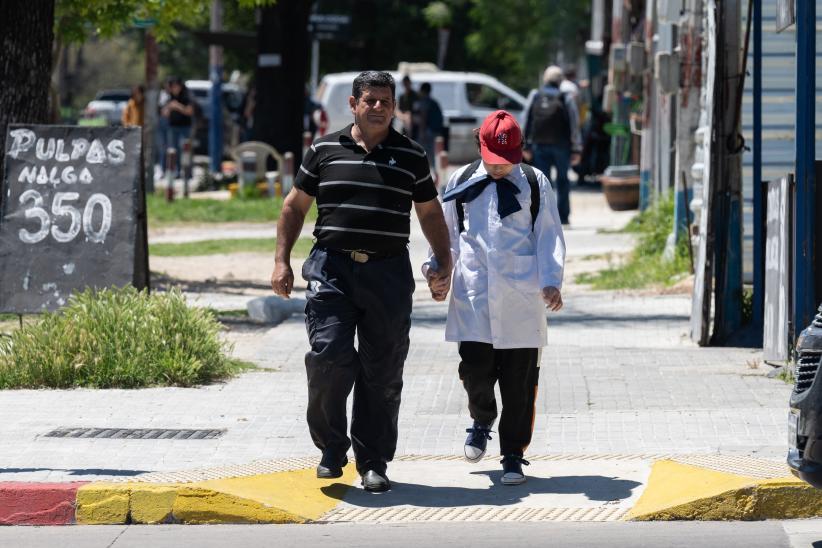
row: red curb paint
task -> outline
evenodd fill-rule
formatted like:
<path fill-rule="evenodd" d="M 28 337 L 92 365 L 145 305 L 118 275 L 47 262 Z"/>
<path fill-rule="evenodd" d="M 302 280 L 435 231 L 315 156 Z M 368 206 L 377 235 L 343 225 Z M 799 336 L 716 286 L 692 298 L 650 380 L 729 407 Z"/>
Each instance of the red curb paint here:
<path fill-rule="evenodd" d="M 79 487 L 90 482 L 47 483 L 0 482 L 0 525 L 64 525 L 74 523 L 76 494 Z"/>

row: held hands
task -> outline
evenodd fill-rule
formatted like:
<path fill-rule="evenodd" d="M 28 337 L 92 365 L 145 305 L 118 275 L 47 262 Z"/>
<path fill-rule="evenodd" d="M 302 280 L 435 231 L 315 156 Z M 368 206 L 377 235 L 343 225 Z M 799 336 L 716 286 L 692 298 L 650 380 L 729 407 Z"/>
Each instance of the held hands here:
<path fill-rule="evenodd" d="M 292 269 L 288 263 L 276 262 L 274 270 L 271 277 L 271 285 L 276 295 L 286 298 L 290 298 L 290 293 L 293 287 L 294 277 Z"/>
<path fill-rule="evenodd" d="M 449 292 L 451 280 L 451 267 L 449 264 L 447 268 L 443 268 L 435 269 L 432 267 L 428 269 L 426 276 L 433 300 L 440 302 L 445 300 Z"/>
<path fill-rule="evenodd" d="M 556 287 L 550 286 L 542 288 L 542 296 L 547 308 L 554 312 L 558 311 L 563 307 L 563 303 L 560 291 Z"/>

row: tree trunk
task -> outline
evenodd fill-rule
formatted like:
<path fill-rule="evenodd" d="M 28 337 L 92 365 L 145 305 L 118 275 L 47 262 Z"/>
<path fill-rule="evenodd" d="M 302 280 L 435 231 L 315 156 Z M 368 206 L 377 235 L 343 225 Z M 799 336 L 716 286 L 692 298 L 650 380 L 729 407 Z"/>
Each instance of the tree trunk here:
<path fill-rule="evenodd" d="M 5 153 L 5 140 L 8 123 L 46 123 L 49 117 L 49 100 L 51 77 L 54 16 L 54 0 L 3 0 L 0 4 L 0 67 L 0 150 L 0 165 L 2 165 Z"/>
<path fill-rule="evenodd" d="M 308 61 L 309 41 L 307 26 L 312 2 L 301 0 L 279 0 L 276 4 L 262 9 L 258 33 L 258 57 L 256 75 L 256 100 L 253 131 L 255 139 L 269 143 L 282 154 L 288 151 L 294 153 L 296 165 L 301 161 L 302 146 L 303 116 L 305 101 L 305 86 L 308 74 Z"/>

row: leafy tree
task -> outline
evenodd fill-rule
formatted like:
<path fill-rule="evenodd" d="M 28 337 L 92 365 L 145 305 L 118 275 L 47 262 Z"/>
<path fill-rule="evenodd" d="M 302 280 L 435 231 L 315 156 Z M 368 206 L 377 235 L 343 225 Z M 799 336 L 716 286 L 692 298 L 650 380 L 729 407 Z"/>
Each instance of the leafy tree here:
<path fill-rule="evenodd" d="M 0 4 L 0 34 L 5 62 L 0 63 L 0 135 L 0 165 L 4 156 L 6 127 L 8 123 L 41 123 L 49 121 L 48 100 L 52 70 L 58 60 L 64 43 L 81 42 L 94 33 L 102 37 L 110 37 L 133 25 L 135 19 L 149 20 L 154 24 L 152 31 L 160 41 L 171 40 L 177 33 L 176 24 L 182 22 L 193 23 L 202 22 L 208 15 L 210 0 L 40 0 L 33 2 L 26 0 L 3 0 Z M 241 7 L 254 7 L 272 4 L 276 0 L 236 0 Z"/>
<path fill-rule="evenodd" d="M 467 37 L 467 48 L 472 55 L 481 60 L 486 70 L 516 87 L 523 89 L 534 87 L 540 80 L 542 70 L 550 63 L 555 61 L 558 53 L 562 52 L 573 60 L 583 49 L 585 38 L 584 34 L 590 23 L 590 0 L 510 0 L 506 2 L 495 0 L 471 0 L 470 16 L 473 22 L 472 32 Z"/>

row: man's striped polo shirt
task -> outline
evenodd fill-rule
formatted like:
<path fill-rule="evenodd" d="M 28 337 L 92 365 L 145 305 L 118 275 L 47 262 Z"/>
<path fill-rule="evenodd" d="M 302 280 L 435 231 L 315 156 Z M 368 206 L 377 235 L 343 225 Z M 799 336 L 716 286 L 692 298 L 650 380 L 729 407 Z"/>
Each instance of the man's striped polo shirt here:
<path fill-rule="evenodd" d="M 294 182 L 295 187 L 316 198 L 318 213 L 314 234 L 320 246 L 340 250 L 361 250 L 382 254 L 397 254 L 402 252 L 409 242 L 411 206 L 412 202 L 426 202 L 438 197 L 424 150 L 421 146 L 391 128 L 386 139 L 369 153 L 358 145 L 351 136 L 352 124 L 341 130 L 317 139 L 308 150 Z"/>

